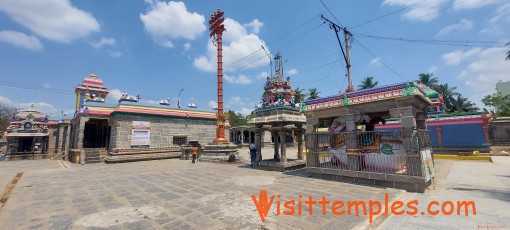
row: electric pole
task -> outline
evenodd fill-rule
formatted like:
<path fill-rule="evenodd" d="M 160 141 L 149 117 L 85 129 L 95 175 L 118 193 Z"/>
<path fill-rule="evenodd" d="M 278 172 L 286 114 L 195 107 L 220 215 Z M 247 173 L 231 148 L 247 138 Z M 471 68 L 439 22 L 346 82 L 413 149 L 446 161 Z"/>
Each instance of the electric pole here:
<path fill-rule="evenodd" d="M 348 81 L 348 88 L 346 89 L 346 93 L 352 92 L 354 91 L 354 87 L 353 87 L 351 74 L 350 67 L 351 67 L 350 63 L 349 42 L 350 38 L 351 39 L 352 35 L 347 29 L 346 27 L 343 28 L 321 15 L 321 17 L 325 22 L 323 23 L 329 23 L 330 28 L 334 30 L 339 44 L 346 64 L 347 73 Z M 342 30 L 344 35 L 345 48 L 345 52 L 344 50 L 338 33 L 340 30 Z"/>

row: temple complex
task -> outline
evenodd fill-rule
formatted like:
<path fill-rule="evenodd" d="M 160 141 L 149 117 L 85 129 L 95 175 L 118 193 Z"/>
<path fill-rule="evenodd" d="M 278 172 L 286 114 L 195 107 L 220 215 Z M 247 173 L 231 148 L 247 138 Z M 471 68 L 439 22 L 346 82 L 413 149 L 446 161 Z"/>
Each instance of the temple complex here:
<path fill-rule="evenodd" d="M 257 148 L 257 161 L 256 168 L 268 170 L 283 171 L 304 167 L 306 162 L 302 159 L 302 137 L 304 130 L 305 117 L 300 111 L 300 106 L 294 102 L 294 92 L 291 86 L 290 77 L 284 78 L 281 55 L 278 53 L 275 57 L 275 75 L 267 78 L 264 88 L 264 92 L 261 99 L 261 104 L 257 106 L 254 112 L 256 116 L 248 122 L 255 126 L 255 141 Z M 263 160 L 261 154 L 264 132 L 271 133 L 274 145 L 274 158 L 270 160 Z M 288 136 L 292 137 L 297 136 L 298 159 L 287 159 L 286 150 Z"/>
<path fill-rule="evenodd" d="M 104 85 L 102 80 L 96 75 L 89 75 L 83 80 L 82 84 L 76 87 L 77 106 L 81 105 L 77 110 L 71 122 L 72 130 L 70 144 L 72 159 L 77 159 L 82 149 L 86 158 L 90 159 L 90 163 L 97 162 L 116 162 L 136 160 L 159 159 L 179 157 L 181 152 L 180 146 L 194 141 L 203 145 L 214 138 L 216 126 L 216 113 L 193 110 L 173 109 L 167 106 L 149 105 L 122 101 L 115 105 L 106 104 L 104 98 L 108 93 L 108 89 Z"/>

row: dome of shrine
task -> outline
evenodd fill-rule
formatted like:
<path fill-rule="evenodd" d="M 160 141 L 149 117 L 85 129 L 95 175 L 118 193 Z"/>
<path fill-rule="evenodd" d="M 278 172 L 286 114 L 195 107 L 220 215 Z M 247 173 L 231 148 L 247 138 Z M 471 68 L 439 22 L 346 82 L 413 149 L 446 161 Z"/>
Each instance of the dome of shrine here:
<path fill-rule="evenodd" d="M 104 84 L 102 79 L 101 79 L 95 74 L 91 74 L 85 78 L 84 79 L 82 83 L 83 86 L 88 86 L 104 88 Z"/>

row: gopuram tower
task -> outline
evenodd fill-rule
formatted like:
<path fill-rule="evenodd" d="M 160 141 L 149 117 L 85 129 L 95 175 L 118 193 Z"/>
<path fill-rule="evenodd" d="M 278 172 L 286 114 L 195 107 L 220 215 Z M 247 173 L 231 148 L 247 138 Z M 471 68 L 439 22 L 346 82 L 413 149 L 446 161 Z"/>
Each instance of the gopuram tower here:
<path fill-rule="evenodd" d="M 76 99 L 76 110 L 80 109 L 88 101 L 102 102 L 104 103 L 106 102 L 107 96 L 109 93 L 109 89 L 104 86 L 103 80 L 99 78 L 96 74 L 90 74 L 89 76 L 85 77 L 81 84 L 80 84 L 75 87 Z"/>

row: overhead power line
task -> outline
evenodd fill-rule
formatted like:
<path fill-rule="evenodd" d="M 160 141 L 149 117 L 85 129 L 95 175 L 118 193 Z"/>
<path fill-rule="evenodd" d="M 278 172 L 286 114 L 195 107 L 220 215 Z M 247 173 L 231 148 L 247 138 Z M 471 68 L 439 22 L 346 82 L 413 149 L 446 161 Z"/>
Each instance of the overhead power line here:
<path fill-rule="evenodd" d="M 434 44 L 439 45 L 462 46 L 488 46 L 501 45 L 505 44 L 503 42 L 491 41 L 477 41 L 463 40 L 465 41 L 459 40 L 448 40 L 426 39 L 419 39 L 407 38 L 389 37 L 359 33 L 352 33 L 354 34 L 362 37 L 375 39 L 388 40 L 407 42 L 415 43 Z"/>
<path fill-rule="evenodd" d="M 319 0 L 322 4 L 324 7 L 329 13 L 336 21 L 340 27 L 344 27 L 336 17 L 326 5 L 322 0 Z"/>
<path fill-rule="evenodd" d="M 361 43 L 360 44 L 359 40 L 355 40 L 356 43 L 360 45 L 360 47 L 364 49 L 366 51 L 372 56 L 375 58 L 378 58 L 378 61 L 384 66 L 397 76 L 401 78 L 402 79 L 407 81 L 408 79 L 405 78 L 401 75 L 386 64 L 376 55 Z"/>
<path fill-rule="evenodd" d="M 426 1 L 428 0 L 423 0 L 418 2 L 417 2 L 410 5 L 406 7 L 400 9 L 396 11 L 391 12 L 382 16 L 372 19 L 357 25 L 350 27 L 351 30 L 357 27 L 373 22 L 381 19 L 399 12 L 407 10 L 413 7 Z"/>

